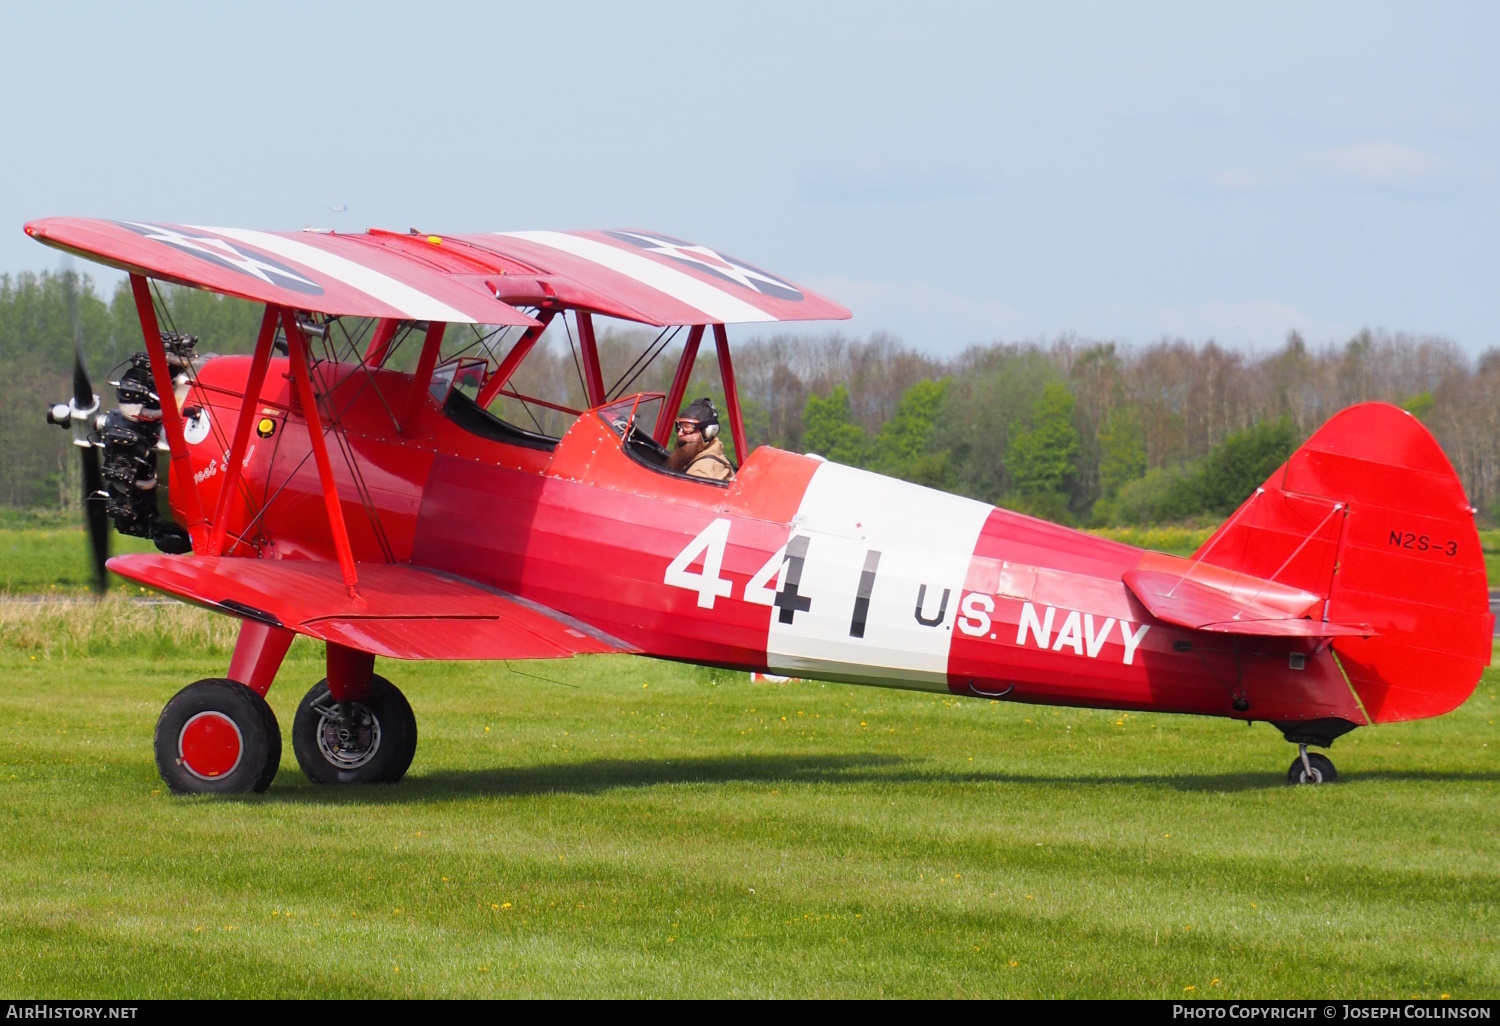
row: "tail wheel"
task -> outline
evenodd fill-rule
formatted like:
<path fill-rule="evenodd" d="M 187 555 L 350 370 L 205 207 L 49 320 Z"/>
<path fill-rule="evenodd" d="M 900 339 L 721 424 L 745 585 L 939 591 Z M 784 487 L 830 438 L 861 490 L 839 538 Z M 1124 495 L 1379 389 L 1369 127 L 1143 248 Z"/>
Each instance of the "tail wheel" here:
<path fill-rule="evenodd" d="M 312 688 L 299 705 L 292 728 L 293 750 L 302 769 L 310 780 L 319 784 L 365 784 L 397 782 L 405 774 L 414 756 L 417 743 L 416 719 L 403 693 L 383 677 L 373 675 L 367 696 L 361 701 L 339 703 L 333 699 L 325 679 Z"/>
<path fill-rule="evenodd" d="M 184 688 L 167 703 L 158 720 L 154 740 L 156 762 L 163 780 L 175 794 L 263 792 L 269 787 L 279 767 L 283 745 L 274 713 L 261 695 L 244 684 L 224 679 L 203 679 Z"/>
<path fill-rule="evenodd" d="M 1330 759 L 1320 753 L 1307 753 L 1305 766 L 1303 756 L 1296 757 L 1288 772 L 1288 783 L 1294 785 L 1331 783 L 1337 781 L 1337 772 Z"/>

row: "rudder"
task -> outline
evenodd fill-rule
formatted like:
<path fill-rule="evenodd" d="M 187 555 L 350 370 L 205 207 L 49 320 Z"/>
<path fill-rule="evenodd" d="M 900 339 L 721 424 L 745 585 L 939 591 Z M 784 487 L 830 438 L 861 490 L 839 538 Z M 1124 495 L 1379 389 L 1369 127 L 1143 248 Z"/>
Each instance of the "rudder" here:
<path fill-rule="evenodd" d="M 1372 723 L 1440 716 L 1468 699 L 1490 659 L 1493 629 L 1483 557 L 1472 511 L 1458 476 L 1433 436 L 1410 414 L 1386 403 L 1365 403 L 1339 412 L 1314 433 L 1194 555 L 1207 563 L 1287 584 L 1324 596 L 1324 620 L 1371 624 L 1376 637 L 1341 637 L 1330 642 L 1349 681 Z"/>

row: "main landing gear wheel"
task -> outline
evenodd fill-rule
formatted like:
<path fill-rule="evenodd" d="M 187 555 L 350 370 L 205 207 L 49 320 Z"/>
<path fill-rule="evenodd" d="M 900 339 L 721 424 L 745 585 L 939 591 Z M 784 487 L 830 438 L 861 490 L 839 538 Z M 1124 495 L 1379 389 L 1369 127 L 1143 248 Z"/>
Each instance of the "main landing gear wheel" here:
<path fill-rule="evenodd" d="M 310 780 L 318 784 L 356 784 L 395 783 L 405 774 L 414 756 L 417 743 L 416 719 L 404 695 L 385 678 L 372 674 L 368 695 L 361 701 L 340 703 L 333 700 L 326 679 L 311 688 L 298 707 L 292 729 L 293 750 L 301 767 Z"/>
<path fill-rule="evenodd" d="M 263 792 L 269 787 L 279 767 L 282 750 L 281 734 L 273 712 L 262 696 L 244 684 L 225 679 L 203 679 L 184 688 L 167 703 L 158 720 L 154 738 L 155 757 L 161 777 L 174 794 Z"/>
<path fill-rule="evenodd" d="M 1299 746 L 1299 755 L 1293 762 L 1288 772 L 1288 783 L 1294 785 L 1331 783 L 1337 781 L 1337 772 L 1330 759 L 1320 753 L 1309 753 L 1305 744 Z"/>

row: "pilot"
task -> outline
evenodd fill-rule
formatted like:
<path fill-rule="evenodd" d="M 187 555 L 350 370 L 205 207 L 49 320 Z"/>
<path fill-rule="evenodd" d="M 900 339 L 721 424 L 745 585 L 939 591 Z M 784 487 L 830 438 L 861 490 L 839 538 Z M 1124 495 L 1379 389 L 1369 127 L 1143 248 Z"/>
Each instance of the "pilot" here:
<path fill-rule="evenodd" d="M 733 480 L 735 473 L 733 465 L 728 461 L 722 441 L 718 437 L 720 427 L 717 412 L 711 400 L 706 397 L 694 401 L 685 408 L 675 423 L 677 438 L 675 447 L 667 462 L 667 468 L 691 476 L 723 481 Z"/>

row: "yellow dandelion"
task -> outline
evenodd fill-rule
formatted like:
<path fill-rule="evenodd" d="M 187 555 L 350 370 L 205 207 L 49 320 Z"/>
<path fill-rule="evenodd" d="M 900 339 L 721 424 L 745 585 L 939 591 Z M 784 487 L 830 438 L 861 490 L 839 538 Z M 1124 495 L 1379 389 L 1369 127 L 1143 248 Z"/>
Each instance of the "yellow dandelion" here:
<path fill-rule="evenodd" d="M 1188 985 L 1183 988 L 1184 992 L 1192 992 L 1196 990 L 1196 987 L 1192 985 Z"/>

